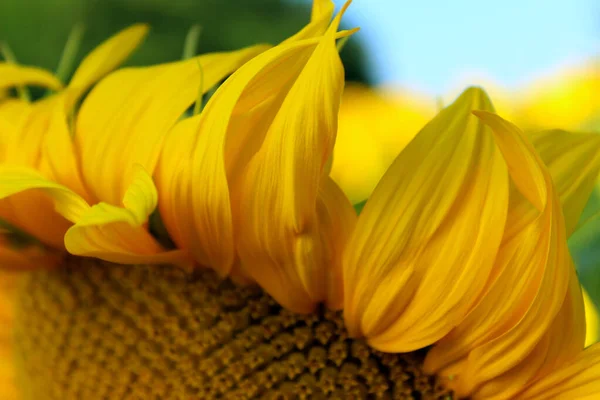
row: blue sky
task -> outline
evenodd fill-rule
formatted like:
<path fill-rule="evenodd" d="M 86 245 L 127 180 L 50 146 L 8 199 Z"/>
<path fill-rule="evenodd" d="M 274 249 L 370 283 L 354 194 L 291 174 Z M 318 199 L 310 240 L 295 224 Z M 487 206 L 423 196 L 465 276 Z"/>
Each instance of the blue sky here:
<path fill-rule="evenodd" d="M 576 64 L 600 53 L 600 2 L 596 0 L 508 0 L 501 1 L 471 0 L 354 0 L 344 19 L 348 23 L 362 27 L 358 38 L 368 47 L 376 82 L 417 89 L 429 94 L 442 95 L 472 77 L 488 78 L 507 88 L 512 88 L 564 66 Z M 338 8 L 345 1 L 334 0 Z"/>

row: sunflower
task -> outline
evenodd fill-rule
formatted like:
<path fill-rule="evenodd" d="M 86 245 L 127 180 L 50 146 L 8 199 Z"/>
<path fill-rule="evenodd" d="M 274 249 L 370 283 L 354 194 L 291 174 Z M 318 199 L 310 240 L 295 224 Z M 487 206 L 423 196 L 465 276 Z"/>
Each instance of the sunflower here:
<path fill-rule="evenodd" d="M 0 102 L 0 125 L 8 137 L 33 138 L 19 152 L 33 160 L 28 163 L 3 159 L 0 168 L 1 216 L 6 219 L 3 266 L 26 270 L 15 292 L 13 356 L 17 386 L 25 399 L 379 398 L 582 398 L 600 393 L 600 351 L 597 345 L 584 349 L 585 324 L 582 294 L 565 241 L 573 232 L 600 168 L 600 141 L 596 135 L 549 131 L 530 137 L 495 114 L 486 92 L 472 87 L 430 121 L 393 161 L 357 218 L 350 201 L 328 174 L 335 141 L 345 74 L 335 44 L 355 31 L 337 31 L 348 2 L 334 18 L 330 0 L 315 0 L 310 24 L 276 47 L 256 46 L 234 52 L 211 54 L 164 65 L 107 72 L 78 105 L 68 87 L 41 102 L 56 102 L 44 124 L 27 123 L 28 117 L 7 109 L 15 100 Z M 229 74 L 198 114 L 188 115 L 189 107 Z M 27 68 L 11 65 L 16 72 L 8 87 L 41 82 L 24 78 Z M 107 56 L 102 45 L 87 58 L 104 65 Z M 107 42 L 119 49 L 123 32 Z M 15 154 L 10 146 L 2 155 Z"/>

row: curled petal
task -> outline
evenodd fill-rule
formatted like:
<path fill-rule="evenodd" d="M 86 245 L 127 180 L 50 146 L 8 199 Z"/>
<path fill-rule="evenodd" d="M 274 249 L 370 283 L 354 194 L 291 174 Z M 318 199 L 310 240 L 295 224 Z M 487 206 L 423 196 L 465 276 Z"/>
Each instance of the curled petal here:
<path fill-rule="evenodd" d="M 62 83 L 51 73 L 41 69 L 33 67 L 22 66 L 10 63 L 0 62 L 0 90 L 19 86 L 30 85 L 46 87 L 50 89 L 57 90 L 61 89 Z"/>
<path fill-rule="evenodd" d="M 141 166 L 135 165 L 129 186 L 122 201 L 122 208 L 101 202 L 88 209 L 65 234 L 65 244 L 68 251 L 73 254 L 83 256 L 91 256 L 117 263 L 167 263 L 189 265 L 185 252 L 180 250 L 174 251 L 165 251 L 146 229 L 145 225 L 151 212 L 155 209 L 157 202 L 157 192 L 151 177 Z"/>
<path fill-rule="evenodd" d="M 36 171 L 29 168 L 5 165 L 0 165 L 0 200 L 15 195 L 31 189 L 39 189 L 47 195 L 52 201 L 57 212 L 69 221 L 76 222 L 90 207 L 81 197 L 69 189 L 44 177 Z M 34 207 L 30 211 L 35 212 Z"/>
<path fill-rule="evenodd" d="M 495 388 L 497 396 L 511 396 L 516 386 L 498 383 L 505 382 L 506 376 L 516 376 L 525 381 L 532 379 L 547 366 L 569 357 L 573 349 L 572 345 L 563 346 L 559 351 L 539 351 L 544 342 L 552 343 L 544 336 L 559 316 L 566 298 L 571 298 L 573 307 L 581 306 L 581 301 L 567 295 L 570 281 L 573 286 L 573 265 L 566 244 L 566 237 L 560 203 L 549 173 L 532 145 L 518 128 L 494 114 L 479 111 L 475 114 L 492 128 L 496 142 L 503 154 L 515 185 L 531 204 L 541 211 L 533 222 L 525 225 L 521 223 L 523 207 L 518 206 L 523 200 L 512 198 L 505 235 L 496 265 L 487 286 L 485 295 L 458 329 L 464 332 L 473 327 L 477 332 L 458 340 L 458 345 L 453 348 L 470 349 L 466 365 L 460 377 L 459 395 L 467 395 L 488 386 Z M 513 371 L 522 369 L 521 360 L 530 359 L 528 373 Z M 567 312 L 562 317 L 582 315 L 580 311 Z M 494 307 L 493 315 L 489 314 L 490 307 Z M 580 324 L 576 317 L 571 323 Z M 574 346 L 583 345 L 574 341 Z M 571 336 L 576 337 L 578 329 Z"/>
<path fill-rule="evenodd" d="M 408 145 L 390 167 L 376 188 L 359 217 L 355 231 L 346 249 L 344 267 L 344 317 L 350 333 L 355 336 L 365 336 L 371 345 L 383 351 L 396 352 L 411 351 L 434 343 L 458 324 L 478 298 L 489 275 L 502 237 L 508 200 L 508 176 L 505 164 L 487 128 L 470 114 L 473 109 L 491 109 L 492 105 L 483 90 L 472 88 L 466 91 L 450 106 L 439 113 Z"/>
<path fill-rule="evenodd" d="M 512 194 L 510 217 L 500 254 L 498 258 L 493 276 L 497 279 L 497 284 L 490 280 L 494 287 L 487 291 L 485 298 L 460 325 L 429 352 L 426 363 L 427 368 L 432 372 L 463 358 L 469 351 L 503 332 L 516 323 L 526 310 L 526 305 L 531 303 L 544 268 L 544 264 L 538 264 L 539 269 L 533 268 L 532 258 L 537 251 L 546 251 L 535 246 L 543 241 L 540 235 L 546 235 L 547 223 L 540 215 L 538 211 L 527 202 L 518 191 L 514 190 Z M 573 232 L 592 189 L 600 168 L 600 136 L 593 134 L 577 134 L 560 131 L 547 131 L 531 135 L 532 142 L 549 171 L 561 201 L 568 235 Z M 580 344 L 580 338 L 569 342 Z M 579 320 L 575 325 L 581 326 L 583 321 Z M 515 288 L 506 292 L 506 287 Z M 564 345 L 558 347 L 565 349 Z"/>
<path fill-rule="evenodd" d="M 600 393 L 600 342 L 580 352 L 575 359 L 553 370 L 549 374 L 535 382 L 517 396 L 519 399 L 528 400 L 533 399 L 537 400 L 564 399 L 592 400 L 597 398 Z"/>

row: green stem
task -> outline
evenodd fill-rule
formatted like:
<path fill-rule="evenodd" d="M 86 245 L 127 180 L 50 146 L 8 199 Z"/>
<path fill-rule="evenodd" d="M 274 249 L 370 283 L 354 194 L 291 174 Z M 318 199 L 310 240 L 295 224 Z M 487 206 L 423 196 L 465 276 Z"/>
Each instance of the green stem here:
<path fill-rule="evenodd" d="M 84 25 L 78 22 L 71 30 L 70 32 L 59 61 L 56 71 L 56 75 L 58 79 L 65 83 L 73 71 L 76 57 L 82 42 L 84 31 Z"/>

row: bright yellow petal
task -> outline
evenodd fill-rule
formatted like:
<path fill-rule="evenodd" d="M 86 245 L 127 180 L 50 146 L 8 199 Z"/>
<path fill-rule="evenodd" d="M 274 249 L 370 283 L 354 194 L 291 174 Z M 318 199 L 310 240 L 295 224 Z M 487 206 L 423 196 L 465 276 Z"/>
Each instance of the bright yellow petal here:
<path fill-rule="evenodd" d="M 33 67 L 22 66 L 10 63 L 0 62 L 0 90 L 2 89 L 28 85 L 46 87 L 50 89 L 57 90 L 61 89 L 62 83 L 51 73 L 41 69 Z"/>
<path fill-rule="evenodd" d="M 288 82 L 288 87 L 275 95 L 279 97 L 279 104 L 272 106 L 272 121 L 266 130 L 262 145 L 247 164 L 243 177 L 234 191 L 234 213 L 239 224 L 239 253 L 245 271 L 282 305 L 296 312 L 310 312 L 318 303 L 327 300 L 326 274 L 327 268 L 325 251 L 317 229 L 316 212 L 318 192 L 322 179 L 325 175 L 325 165 L 332 152 L 337 126 L 337 115 L 344 82 L 344 72 L 335 44 L 335 34 L 344 9 L 341 10 L 325 34 L 313 47 L 296 49 L 287 55 L 296 68 L 281 70 L 279 80 Z M 274 52 L 277 61 L 282 60 L 283 54 Z"/>
<path fill-rule="evenodd" d="M 582 400 L 593 400 L 597 399 L 600 393 L 600 342 L 581 352 L 574 360 L 552 371 L 548 375 L 537 381 L 530 386 L 523 392 L 518 394 L 518 398 L 524 400 L 569 400 L 573 399 Z"/>
<path fill-rule="evenodd" d="M 190 265 L 185 252 L 180 250 L 166 251 L 152 236 L 145 227 L 151 212 L 156 208 L 157 200 L 157 192 L 151 177 L 141 166 L 136 165 L 132 171 L 129 185 L 122 201 L 122 208 L 101 202 L 88 209 L 76 222 L 65 235 L 65 244 L 68 251 L 73 254 L 81 256 L 91 256 L 118 263 L 168 263 L 181 265 L 186 267 Z"/>
<path fill-rule="evenodd" d="M 477 112 L 478 117 L 492 128 L 496 142 L 506 160 L 511 177 L 515 185 L 531 204 L 541 211 L 533 222 L 524 226 L 521 221 L 524 200 L 512 197 L 503 243 L 492 276 L 482 300 L 457 329 L 467 332 L 470 325 L 476 332 L 463 339 L 456 335 L 460 348 L 471 348 L 465 369 L 461 373 L 458 395 L 463 396 L 485 389 L 486 396 L 491 396 L 490 387 L 497 391 L 494 395 L 500 398 L 514 395 L 520 386 L 516 381 L 525 382 L 532 379 L 547 366 L 569 357 L 573 347 L 582 346 L 584 342 L 564 345 L 557 351 L 541 351 L 540 347 L 551 343 L 544 335 L 553 326 L 565 301 L 569 285 L 574 285 L 574 267 L 567 248 L 563 218 L 558 197 L 554 189 L 550 175 L 533 146 L 518 128 L 493 114 L 485 112 Z M 571 324 L 582 323 L 574 318 L 581 312 L 573 312 Z M 580 330 L 577 326 L 570 336 L 576 337 Z M 582 303 L 573 297 L 573 308 Z M 528 368 L 525 372 L 522 361 L 527 358 Z"/>
<path fill-rule="evenodd" d="M 5 163 L 8 157 L 12 156 L 13 149 L 10 148 L 16 141 L 15 135 L 20 135 L 21 128 L 25 122 L 31 111 L 32 105 L 28 102 L 17 99 L 10 99 L 0 103 L 0 163 Z"/>
<path fill-rule="evenodd" d="M 533 207 L 515 190 L 511 195 L 511 208 L 505 236 L 493 277 L 498 280 L 494 288 L 486 292 L 485 298 L 460 325 L 429 352 L 426 365 L 431 372 L 436 371 L 465 357 L 469 351 L 503 332 L 508 330 L 526 311 L 525 305 L 531 302 L 543 271 L 544 265 L 538 264 L 539 271 L 533 269 L 531 259 L 540 248 L 536 248 L 535 236 L 542 243 L 541 235 L 548 234 L 545 221 L 540 218 L 539 212 Z M 560 196 L 568 234 L 573 231 L 592 189 L 600 168 L 600 137 L 594 134 L 577 134 L 560 131 L 547 131 L 531 135 L 533 144 L 548 168 L 557 191 Z M 516 288 L 507 293 L 505 287 Z M 522 186 L 535 187 L 530 184 L 526 183 Z M 514 161 L 514 165 L 521 166 L 518 161 Z M 539 181 L 539 176 L 531 180 Z"/>
<path fill-rule="evenodd" d="M 568 238 L 574 232 L 584 209 L 594 188 L 600 173 L 600 135 L 593 133 L 573 133 L 555 130 L 536 133 L 530 136 L 533 144 L 548 168 L 561 201 Z"/>
<path fill-rule="evenodd" d="M 91 85 L 113 70 L 126 60 L 131 53 L 136 49 L 147 35 L 149 28 L 146 24 L 136 24 L 121 31 L 105 41 L 88 55 L 84 59 L 75 72 L 69 84 L 69 88 L 81 93 L 88 89 Z"/>
<path fill-rule="evenodd" d="M 83 182 L 81 173 L 79 155 L 76 151 L 71 131 L 68 122 L 68 115 L 69 111 L 68 100 L 69 92 L 63 92 L 55 97 L 54 104 L 51 111 L 46 132 L 42 140 L 40 165 L 40 169 L 51 179 L 70 188 L 86 200 L 86 201 L 91 202 L 93 198 L 89 193 Z"/>
<path fill-rule="evenodd" d="M 110 75 L 94 88 L 83 104 L 76 125 L 76 146 L 81 156 L 81 163 L 84 182 L 96 199 L 115 205 L 119 204 L 127 188 L 126 180 L 131 174 L 134 164 L 139 164 L 147 171 L 153 174 L 164 138 L 169 130 L 191 104 L 197 99 L 202 75 L 205 92 L 251 57 L 264 50 L 265 46 L 256 46 L 234 52 L 208 54 L 184 61 L 145 68 L 122 69 Z"/>
<path fill-rule="evenodd" d="M 3 132 L 3 153 L 1 161 L 7 165 L 28 167 L 33 168 L 45 174 L 46 172 L 42 166 L 42 150 L 50 122 L 53 110 L 57 105 L 58 96 L 53 96 L 31 105 L 23 102 L 12 101 L 0 108 L 0 119 L 6 106 L 16 114 L 10 127 L 6 127 L 7 131 Z M 45 194 L 35 190 L 31 190 L 26 193 L 19 193 L 1 202 L 0 207 L 0 214 L 11 223 L 47 244 L 56 248 L 63 248 L 63 236 L 70 223 L 55 212 L 52 202 Z"/>
<path fill-rule="evenodd" d="M 24 167 L 4 165 L 0 165 L 0 200 L 31 189 L 39 189 L 47 194 L 52 200 L 57 211 L 68 220 L 75 223 L 90 207 L 82 198 L 68 188 L 47 179 L 34 170 Z"/>
<path fill-rule="evenodd" d="M 583 291 L 583 295 L 585 307 L 586 327 L 586 338 L 585 345 L 586 347 L 596 343 L 600 341 L 600 312 L 584 288 Z"/>
<path fill-rule="evenodd" d="M 49 122 L 52 110 L 55 105 L 56 96 L 52 96 L 28 106 L 27 103 L 14 101 L 10 105 L 10 109 L 19 114 L 12 119 L 12 132 L 8 132 L 8 135 L 3 138 L 5 145 L 3 163 L 26 166 L 34 168 L 38 168 L 43 140 L 45 136 Z"/>
<path fill-rule="evenodd" d="M 430 345 L 446 334 L 462 319 L 479 296 L 492 267 L 502 236 L 508 200 L 508 176 L 506 167 L 489 131 L 470 111 L 477 109 L 491 109 L 492 105 L 483 90 L 472 88 L 466 91 L 449 107 L 441 111 L 407 146 L 388 170 L 361 212 L 354 234 L 346 250 L 344 267 L 345 321 L 352 336 L 365 336 L 371 345 L 383 351 L 406 352 Z"/>
<path fill-rule="evenodd" d="M 320 39 L 310 39 L 282 44 L 250 60 L 223 83 L 211 98 L 200 116 L 180 122 L 167 137 L 156 175 L 160 198 L 160 212 L 167 228 L 179 247 L 189 249 L 199 264 L 214 269 L 222 275 L 227 275 L 231 270 L 235 259 L 233 221 L 230 194 L 230 189 L 241 176 L 245 166 L 258 150 L 287 90 L 318 43 Z"/>

